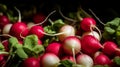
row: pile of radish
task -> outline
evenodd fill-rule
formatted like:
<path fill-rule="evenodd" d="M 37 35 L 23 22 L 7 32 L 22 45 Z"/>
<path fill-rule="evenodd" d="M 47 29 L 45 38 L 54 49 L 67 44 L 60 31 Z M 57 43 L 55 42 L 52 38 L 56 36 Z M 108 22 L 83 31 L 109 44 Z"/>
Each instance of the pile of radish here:
<path fill-rule="evenodd" d="M 103 29 L 101 33 L 101 30 L 96 26 L 98 26 L 95 18 L 91 17 L 80 17 L 83 19 L 75 21 L 73 25 L 72 22 L 68 20 L 66 22 L 66 18 L 54 18 L 54 19 L 50 17 L 54 12 L 55 15 L 55 12 L 58 13 L 57 11 L 53 11 L 49 14 L 46 16 L 45 14 L 41 13 L 37 13 L 33 16 L 31 17 L 33 18 L 32 21 L 24 21 L 22 20 L 21 11 L 17 8 L 15 6 L 15 9 L 18 14 L 18 19 L 14 22 L 12 22 L 8 16 L 4 13 L 1 12 L 0 19 L 0 45 L 0 67 L 119 67 L 120 65 L 120 49 L 118 44 L 116 41 L 107 39 L 106 40 L 102 37 L 102 33 L 105 31 Z"/>

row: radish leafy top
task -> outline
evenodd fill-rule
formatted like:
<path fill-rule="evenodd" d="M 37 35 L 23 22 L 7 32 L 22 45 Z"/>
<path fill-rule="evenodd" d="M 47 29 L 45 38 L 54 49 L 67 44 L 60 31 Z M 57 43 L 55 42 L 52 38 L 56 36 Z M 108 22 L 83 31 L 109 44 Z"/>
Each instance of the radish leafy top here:
<path fill-rule="evenodd" d="M 112 20 L 106 23 L 104 27 L 103 38 L 106 40 L 112 40 L 116 41 L 119 46 L 120 44 L 120 18 L 117 17 Z"/>

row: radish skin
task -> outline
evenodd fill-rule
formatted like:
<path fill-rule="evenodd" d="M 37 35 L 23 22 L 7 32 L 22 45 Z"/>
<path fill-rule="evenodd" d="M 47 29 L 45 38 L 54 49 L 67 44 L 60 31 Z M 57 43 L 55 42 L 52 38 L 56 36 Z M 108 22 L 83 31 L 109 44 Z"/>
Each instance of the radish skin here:
<path fill-rule="evenodd" d="M 63 42 L 62 46 L 65 52 L 66 53 L 72 55 L 73 55 L 73 48 L 75 52 L 75 54 L 76 54 L 80 52 L 81 48 L 81 43 L 79 39 L 75 36 L 68 36 L 70 37 L 66 37 Z"/>
<path fill-rule="evenodd" d="M 6 24 L 3 28 L 2 32 L 4 33 L 2 34 L 9 34 L 11 28 L 13 24 Z"/>
<path fill-rule="evenodd" d="M 75 30 L 73 26 L 69 25 L 64 25 L 64 27 L 63 25 L 59 31 L 59 33 L 63 33 L 62 32 L 64 33 L 58 36 L 61 42 L 62 41 L 67 37 L 70 36 L 75 36 Z"/>
<path fill-rule="evenodd" d="M 61 47 L 62 44 L 58 42 L 52 42 L 54 43 L 50 43 L 46 48 L 45 52 L 48 53 L 53 53 L 58 56 L 60 55 Z"/>
<path fill-rule="evenodd" d="M 77 64 L 81 64 L 85 66 L 86 67 L 93 67 L 94 62 L 93 61 L 93 60 L 89 55 L 85 54 L 79 54 L 78 56 L 77 54 L 76 60 Z"/>
<path fill-rule="evenodd" d="M 105 65 L 110 64 L 111 60 L 110 61 L 109 57 L 104 54 L 100 54 L 94 58 L 94 64 L 97 65 Z"/>
<path fill-rule="evenodd" d="M 87 35 L 81 38 L 81 47 L 83 52 L 92 56 L 92 55 L 100 49 L 104 48 L 103 47 L 99 41 L 98 42 L 98 38 L 97 40 L 94 36 L 90 35 Z"/>
<path fill-rule="evenodd" d="M 100 35 L 95 31 L 91 31 L 87 32 L 84 32 L 82 36 L 82 37 L 86 35 L 92 35 L 93 36 L 100 41 Z"/>
<path fill-rule="evenodd" d="M 41 59 L 41 63 L 42 67 L 57 67 L 58 63 L 59 65 L 60 60 L 55 54 L 51 53 L 46 53 L 42 55 Z"/>

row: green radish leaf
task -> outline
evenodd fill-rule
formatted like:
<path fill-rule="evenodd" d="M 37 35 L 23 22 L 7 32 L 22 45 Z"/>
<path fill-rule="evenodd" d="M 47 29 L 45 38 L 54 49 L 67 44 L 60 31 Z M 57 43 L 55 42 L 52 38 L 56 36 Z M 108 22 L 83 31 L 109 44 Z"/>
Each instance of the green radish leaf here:
<path fill-rule="evenodd" d="M 40 54 L 44 52 L 45 50 L 43 46 L 41 45 L 37 45 L 33 48 L 33 52 L 37 53 L 35 54 Z"/>
<path fill-rule="evenodd" d="M 3 45 L 2 44 L 1 42 L 0 45 L 0 51 L 4 51 L 5 49 Z"/>
<path fill-rule="evenodd" d="M 118 56 L 117 56 L 113 59 L 113 63 L 114 62 L 118 65 L 120 65 L 120 57 Z"/>
<path fill-rule="evenodd" d="M 73 66 L 71 67 L 86 67 L 86 66 L 78 64 L 73 64 Z"/>
<path fill-rule="evenodd" d="M 17 48 L 16 53 L 20 58 L 24 59 L 28 58 L 28 56 L 23 49 L 24 48 Z"/>
<path fill-rule="evenodd" d="M 9 40 L 9 47 L 12 48 L 18 45 L 19 43 L 16 37 L 13 37 L 9 38 L 8 42 Z"/>
<path fill-rule="evenodd" d="M 68 60 L 62 60 L 60 61 L 60 65 L 57 66 L 59 67 L 72 67 L 72 66 L 74 63 Z"/>
<path fill-rule="evenodd" d="M 53 22 L 53 28 L 56 28 L 57 30 L 63 26 L 64 24 L 65 26 L 65 24 L 62 19 L 59 19 Z"/>
<path fill-rule="evenodd" d="M 105 27 L 105 29 L 104 27 L 105 31 L 112 35 L 112 33 L 113 35 L 116 31 L 110 27 Z"/>
<path fill-rule="evenodd" d="M 42 53 L 43 51 L 44 53 L 44 47 L 42 45 L 38 45 L 38 37 L 35 35 L 28 35 L 24 40 L 23 48 L 26 53 L 29 55 L 27 56 L 34 56 Z"/>
<path fill-rule="evenodd" d="M 28 35 L 24 40 L 24 44 L 23 45 L 31 49 L 31 51 L 33 47 L 37 45 L 38 45 L 38 37 L 35 35 Z"/>
<path fill-rule="evenodd" d="M 49 26 L 45 26 L 44 29 L 45 32 L 51 34 L 56 33 L 56 31 L 52 28 L 54 27 L 47 25 Z"/>

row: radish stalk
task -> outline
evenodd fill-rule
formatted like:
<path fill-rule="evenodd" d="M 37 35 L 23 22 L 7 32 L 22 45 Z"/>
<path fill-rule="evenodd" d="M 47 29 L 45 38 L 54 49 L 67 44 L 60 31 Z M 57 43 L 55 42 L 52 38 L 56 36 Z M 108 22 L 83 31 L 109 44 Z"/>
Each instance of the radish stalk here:
<path fill-rule="evenodd" d="M 75 52 L 75 50 L 76 49 L 72 48 L 73 56 L 75 63 L 76 64 Z"/>
<path fill-rule="evenodd" d="M 4 34 L 0 35 L 1 36 L 3 36 L 14 37 L 8 34 Z"/>
<path fill-rule="evenodd" d="M 76 20 L 72 19 L 65 16 L 63 14 L 59 8 L 59 12 L 62 17 L 67 20 L 73 22 L 73 24 L 76 24 L 74 23 L 78 21 Z"/>
<path fill-rule="evenodd" d="M 0 52 L 0 54 L 9 54 L 9 52 Z"/>
<path fill-rule="evenodd" d="M 18 22 L 21 22 L 21 13 L 19 9 L 15 7 L 13 7 L 17 10 L 18 14 L 19 18 L 18 16 Z"/>
<path fill-rule="evenodd" d="M 103 25 L 105 25 L 96 15 L 90 8 L 89 10 L 99 22 Z"/>
<path fill-rule="evenodd" d="M 93 31 L 92 27 L 93 28 L 94 28 L 98 31 L 100 36 L 100 41 L 102 37 L 102 36 L 101 32 L 97 26 L 96 28 L 96 26 L 91 24 L 90 27 L 90 31 Z M 94 36 L 95 36 L 93 32 L 92 32 Z"/>
<path fill-rule="evenodd" d="M 45 20 L 40 23 L 34 25 L 32 26 L 40 25 L 47 21 L 47 20 L 52 14 L 56 12 L 56 10 L 55 10 L 50 13 L 48 15 L 45 19 Z"/>

